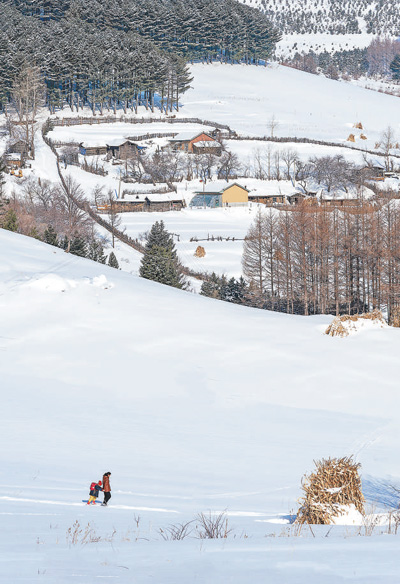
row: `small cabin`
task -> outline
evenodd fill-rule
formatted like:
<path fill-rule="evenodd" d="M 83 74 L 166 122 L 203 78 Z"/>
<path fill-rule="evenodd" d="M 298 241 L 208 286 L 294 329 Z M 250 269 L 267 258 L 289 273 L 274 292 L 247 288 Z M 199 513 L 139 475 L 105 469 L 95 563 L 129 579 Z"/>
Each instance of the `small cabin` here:
<path fill-rule="evenodd" d="M 12 154 L 19 153 L 21 154 L 23 158 L 27 158 L 29 154 L 29 147 L 26 141 L 21 139 L 11 143 L 8 148 L 7 152 Z"/>
<path fill-rule="evenodd" d="M 116 213 L 131 212 L 143 212 L 170 211 L 174 210 L 179 211 L 186 206 L 184 199 L 180 198 L 175 192 L 161 193 L 136 193 L 128 190 L 124 190 L 121 197 L 117 199 L 113 202 L 113 208 Z M 109 205 L 105 204 L 101 204 L 96 208 L 101 212 L 107 212 L 109 209 Z"/>
<path fill-rule="evenodd" d="M 7 153 L 4 157 L 4 161 L 7 168 L 13 169 L 18 168 L 22 168 L 23 166 L 23 158 L 21 153 Z"/>
<path fill-rule="evenodd" d="M 303 193 L 299 192 L 297 192 L 287 196 L 287 198 L 290 204 L 292 205 L 296 205 L 301 203 L 305 200 L 307 199 L 307 195 Z"/>
<path fill-rule="evenodd" d="M 105 155 L 107 152 L 107 146 L 105 145 L 97 145 L 89 144 L 85 142 L 83 142 L 79 144 L 79 152 L 81 155 L 88 156 Z"/>
<path fill-rule="evenodd" d="M 187 132 L 182 132 L 173 137 L 169 141 L 174 150 L 180 150 L 188 153 L 201 154 L 206 154 L 211 153 L 220 156 L 222 152 L 222 145 L 210 135 L 204 132 L 194 135 Z"/>
<path fill-rule="evenodd" d="M 250 192 L 249 195 L 249 201 L 266 205 L 266 206 L 283 205 L 288 203 L 287 196 L 281 193 L 267 194 L 263 194 L 258 192 L 254 194 Z"/>
<path fill-rule="evenodd" d="M 137 154 L 137 153 L 142 154 L 146 148 L 145 146 L 139 146 L 134 142 L 130 140 L 115 140 L 117 141 L 112 141 L 106 145 L 107 149 L 107 153 L 110 154 L 113 158 L 125 160 L 131 158 Z"/>

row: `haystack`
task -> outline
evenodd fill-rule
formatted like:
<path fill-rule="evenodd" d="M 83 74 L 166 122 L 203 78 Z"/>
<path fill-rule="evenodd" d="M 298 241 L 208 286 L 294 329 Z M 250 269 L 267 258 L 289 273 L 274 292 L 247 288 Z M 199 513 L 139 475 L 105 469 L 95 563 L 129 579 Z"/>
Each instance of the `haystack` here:
<path fill-rule="evenodd" d="M 361 132 L 360 139 L 365 140 L 367 140 L 367 137 L 362 133 Z"/>
<path fill-rule="evenodd" d="M 383 327 L 387 325 L 382 313 L 376 309 L 371 312 L 363 314 L 345 315 L 336 316 L 324 333 L 331 336 L 347 337 L 351 330 L 357 331 L 357 323 L 363 320 L 370 320 Z"/>
<path fill-rule="evenodd" d="M 203 247 L 199 245 L 196 249 L 194 256 L 195 254 L 195 256 L 200 258 L 205 256 L 206 254 L 204 247 Z"/>
<path fill-rule="evenodd" d="M 354 124 L 353 128 L 354 126 L 354 128 L 362 130 L 363 128 L 363 126 L 361 122 L 357 122 L 359 123 Z"/>
<path fill-rule="evenodd" d="M 297 515 L 296 522 L 302 524 L 328 524 L 332 523 L 333 518 L 341 516 L 349 510 L 350 506 L 354 506 L 358 512 L 364 515 L 364 501 L 359 473 L 360 464 L 354 462 L 351 457 L 336 458 L 318 461 L 314 461 L 317 470 L 309 476 L 305 475 L 302 481 L 302 488 L 305 496 L 299 501 L 301 505 Z"/>
<path fill-rule="evenodd" d="M 355 136 L 354 134 L 350 134 L 347 139 L 347 141 L 351 142 L 355 142 Z"/>

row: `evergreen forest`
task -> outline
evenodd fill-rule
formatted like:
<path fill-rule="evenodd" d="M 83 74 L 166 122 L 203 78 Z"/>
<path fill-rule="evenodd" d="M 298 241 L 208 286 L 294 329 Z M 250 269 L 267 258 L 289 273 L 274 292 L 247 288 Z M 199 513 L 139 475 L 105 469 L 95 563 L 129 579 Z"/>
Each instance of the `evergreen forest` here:
<path fill-rule="evenodd" d="M 0 41 L 0 109 L 11 100 L 15 83 L 27 67 L 35 67 L 43 83 L 43 99 L 51 111 L 69 105 L 72 109 L 88 105 L 101 111 L 106 108 L 115 110 L 117 106 L 136 108 L 139 102 L 154 109 L 155 104 L 168 111 L 178 102 L 180 95 L 188 89 L 191 80 L 187 65 L 191 61 L 210 61 L 217 59 L 226 62 L 240 61 L 250 63 L 268 59 L 280 37 L 267 17 L 256 10 L 233 0 L 108 0 L 6 0 L 1 2 Z"/>

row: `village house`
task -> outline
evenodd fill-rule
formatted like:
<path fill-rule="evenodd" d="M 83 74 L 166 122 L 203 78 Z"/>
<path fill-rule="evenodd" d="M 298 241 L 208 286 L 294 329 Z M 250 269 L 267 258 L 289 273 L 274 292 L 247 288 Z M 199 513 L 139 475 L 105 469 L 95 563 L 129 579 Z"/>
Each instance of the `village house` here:
<path fill-rule="evenodd" d="M 249 190 L 237 183 L 230 183 L 219 181 L 204 184 L 204 189 L 201 191 L 197 191 L 191 201 L 190 206 L 195 207 L 207 206 L 207 207 L 240 206 L 247 205 L 249 200 Z"/>
<path fill-rule="evenodd" d="M 184 200 L 174 192 L 162 193 L 136 193 L 128 191 L 124 191 L 121 197 L 113 202 L 113 210 L 118 213 L 129 212 L 140 212 L 169 211 L 174 210 L 179 211 L 186 206 Z M 97 206 L 99 212 L 107 212 L 111 208 L 106 204 L 101 204 Z"/>
<path fill-rule="evenodd" d="M 113 158 L 125 160 L 134 156 L 138 153 L 143 153 L 146 148 L 145 146 L 138 145 L 137 143 L 128 139 L 119 139 L 110 141 L 106 145 L 107 149 L 107 153 L 113 157 Z"/>
<path fill-rule="evenodd" d="M 287 196 L 287 200 L 289 204 L 294 205 L 300 204 L 304 201 L 310 197 L 303 192 L 297 191 Z"/>
<path fill-rule="evenodd" d="M 222 152 L 222 145 L 209 134 L 202 132 L 198 134 L 194 134 L 189 132 L 182 132 L 169 139 L 169 142 L 173 149 L 195 154 L 206 154 L 211 153 L 215 155 L 220 156 Z"/>
<path fill-rule="evenodd" d="M 22 168 L 23 166 L 23 158 L 21 153 L 8 153 L 4 155 L 4 161 L 7 168 L 13 169 L 18 168 Z"/>
<path fill-rule="evenodd" d="M 26 141 L 21 139 L 10 144 L 7 149 L 7 153 L 13 153 L 11 154 L 19 153 L 23 156 L 22 157 L 26 159 L 29 155 L 29 147 Z"/>
<path fill-rule="evenodd" d="M 281 193 L 277 193 L 269 194 L 259 192 L 255 192 L 249 191 L 249 201 L 263 204 L 267 206 L 271 206 L 288 204 L 288 200 L 286 195 Z"/>
<path fill-rule="evenodd" d="M 23 168 L 26 160 L 29 156 L 29 149 L 27 143 L 23 140 L 18 140 L 13 142 L 8 146 L 4 159 L 5 165 L 9 168 Z"/>
<path fill-rule="evenodd" d="M 105 144 L 97 143 L 99 144 L 93 143 L 81 142 L 79 145 L 79 151 L 81 155 L 88 156 L 105 155 L 107 152 L 107 147 Z"/>

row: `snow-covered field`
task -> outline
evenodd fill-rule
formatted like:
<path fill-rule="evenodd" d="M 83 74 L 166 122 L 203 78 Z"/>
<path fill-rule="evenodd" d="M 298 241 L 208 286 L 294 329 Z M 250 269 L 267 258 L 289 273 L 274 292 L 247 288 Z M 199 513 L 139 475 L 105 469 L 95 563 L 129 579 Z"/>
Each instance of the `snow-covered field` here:
<path fill-rule="evenodd" d="M 400 482 L 399 380 L 399 328 L 364 328 L 344 340 L 322 334 L 332 318 L 289 316 L 232 305 L 166 287 L 136 277 L 141 255 L 117 242 L 117 253 L 122 272 L 70 255 L 35 240 L 0 230 L 0 263 L 1 479 L 0 582 L 88 583 L 104 579 L 124 583 L 217 584 L 270 581 L 277 584 L 358 582 L 391 584 L 399 579 L 397 555 L 400 535 L 388 534 L 387 513 L 398 507 Z M 193 87 L 184 98 L 181 114 L 225 122 L 243 134 L 264 135 L 272 115 L 278 120 L 277 135 L 297 135 L 342 142 L 357 121 L 362 121 L 370 146 L 388 124 L 399 130 L 398 99 L 285 68 L 195 65 Z M 180 256 L 188 267 L 239 276 L 242 241 L 189 241 L 214 236 L 243 238 L 256 210 L 255 204 L 248 209 L 187 209 L 181 212 L 122 214 L 123 226 L 134 237 L 148 230 L 154 221 L 162 219 L 174 236 Z M 351 517 L 343 518 L 342 525 L 300 530 L 291 524 L 301 495 L 301 477 L 313 470 L 313 459 L 352 454 L 360 461 L 368 514 L 364 525 L 354 525 Z M 199 512 L 225 512 L 232 532 L 225 540 L 202 540 L 194 533 L 183 541 L 165 541 L 167 527 L 192 520 Z M 35 160 L 26 174 L 58 181 L 54 156 L 38 135 Z M 108 508 L 84 506 L 89 484 L 111 470 L 112 500 Z M 86 193 L 101 181 L 101 177 L 72 169 Z M 17 178 L 7 177 L 9 190 L 21 188 Z M 206 258 L 193 257 L 198 244 L 205 246 Z M 106 177 L 104 185 L 116 189 L 117 176 Z M 252 142 L 242 144 L 242 154 L 251 153 Z M 308 146 L 295 146 L 305 158 Z"/>
<path fill-rule="evenodd" d="M 371 537 L 359 537 L 368 527 L 340 526 L 329 529 L 303 530 L 298 538 L 290 520 L 297 507 L 302 474 L 312 471 L 314 458 L 354 454 L 362 464 L 363 486 L 368 504 L 383 512 L 397 505 L 400 470 L 397 453 L 400 447 L 398 381 L 399 332 L 395 329 L 369 329 L 342 340 L 322 335 L 330 317 L 296 317 L 239 307 L 165 287 L 65 253 L 29 238 L 0 230 L 0 311 L 1 315 L 0 364 L 2 375 L 1 444 L 1 574 L 4 582 L 95 582 L 99 577 L 126 583 L 152 581 L 179 584 L 189 580 L 203 583 L 276 582 L 394 582 L 398 574 L 398 535 L 380 536 L 378 527 Z M 164 541 L 160 529 L 192 519 L 197 513 L 225 511 L 232 531 L 227 540 L 207 541 L 193 537 L 180 541 Z M 111 470 L 112 499 L 109 508 L 87 508 L 83 503 L 89 484 Z"/>
<path fill-rule="evenodd" d="M 334 35 L 327 33 L 314 33 L 312 34 L 285 34 L 277 44 L 275 53 L 277 59 L 283 59 L 294 56 L 296 52 L 301 53 L 307 53 L 311 51 L 317 54 L 325 51 L 329 52 L 367 48 L 375 37 L 373 34 L 340 34 Z"/>
<path fill-rule="evenodd" d="M 127 213 L 121 214 L 122 224 L 129 236 L 136 238 L 148 231 L 154 222 L 163 220 L 169 232 L 176 234 L 174 240 L 180 259 L 185 266 L 197 272 L 212 272 L 238 278 L 242 275 L 241 263 L 243 247 L 243 240 L 257 211 L 258 204 L 251 204 L 248 209 L 241 208 L 205 209 L 186 209 L 179 212 L 137 213 Z M 194 256 L 198 244 L 205 248 L 206 256 L 201 258 Z M 133 265 L 132 273 L 137 273 L 138 266 L 130 261 L 125 263 L 124 269 Z M 212 240 L 212 236 L 225 238 L 221 241 Z M 195 238 L 199 241 L 189 241 Z"/>
<path fill-rule="evenodd" d="M 273 117 L 278 123 L 274 133 L 277 136 L 288 136 L 305 137 L 345 144 L 350 131 L 356 135 L 356 147 L 373 149 L 381 133 L 390 125 L 398 132 L 400 128 L 398 113 L 398 98 L 373 92 L 362 88 L 281 66 L 260 67 L 240 65 L 235 66 L 218 64 L 208 65 L 197 64 L 192 66 L 194 76 L 193 87 L 182 98 L 183 107 L 181 113 L 187 116 L 193 115 L 227 124 L 244 135 L 257 136 L 270 135 L 270 122 Z M 359 140 L 360 131 L 354 130 L 353 124 L 362 122 L 367 140 Z"/>

